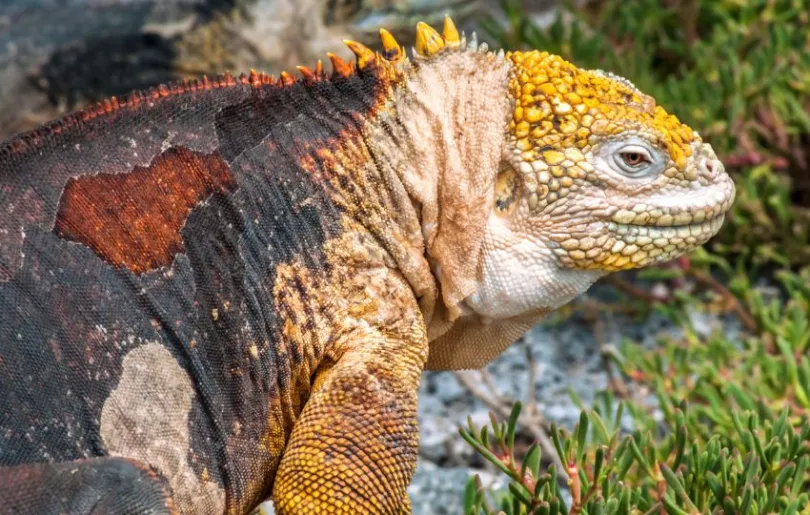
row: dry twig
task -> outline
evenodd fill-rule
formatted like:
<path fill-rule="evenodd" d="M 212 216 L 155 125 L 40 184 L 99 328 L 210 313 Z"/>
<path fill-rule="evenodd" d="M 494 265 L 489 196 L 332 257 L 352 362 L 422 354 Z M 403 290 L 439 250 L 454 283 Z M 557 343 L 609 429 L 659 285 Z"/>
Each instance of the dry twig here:
<path fill-rule="evenodd" d="M 542 415 L 537 408 L 535 398 L 535 375 L 534 371 L 535 363 L 528 346 L 526 346 L 527 365 L 529 372 L 528 376 L 529 386 L 525 407 L 517 422 L 537 441 L 543 456 L 549 458 L 556 468 L 561 479 L 565 479 L 566 469 L 558 456 L 554 445 L 548 433 L 550 428 Z M 455 374 L 460 383 L 474 396 L 500 417 L 508 418 L 512 408 L 512 402 L 501 395 L 498 391 L 489 373 L 485 370 L 474 371 L 468 370 L 464 371 L 456 371 Z"/>

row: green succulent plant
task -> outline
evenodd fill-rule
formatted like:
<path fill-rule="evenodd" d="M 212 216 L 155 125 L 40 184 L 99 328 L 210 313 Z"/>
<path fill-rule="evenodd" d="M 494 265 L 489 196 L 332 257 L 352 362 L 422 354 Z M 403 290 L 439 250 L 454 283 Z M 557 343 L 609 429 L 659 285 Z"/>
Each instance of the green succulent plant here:
<path fill-rule="evenodd" d="M 765 514 L 810 513 L 810 418 L 810 271 L 778 273 L 783 295 L 771 298 L 750 285 L 747 275 L 734 271 L 720 258 L 714 258 L 731 290 L 756 325 L 743 339 L 729 339 L 719 332 L 702 339 L 688 325 L 687 310 L 706 308 L 708 300 L 684 292 L 673 302 L 656 307 L 683 325 L 683 337 L 664 339 L 656 348 L 648 349 L 627 341 L 614 361 L 632 388 L 643 386 L 651 395 L 632 395 L 620 402 L 610 390 L 598 393 L 596 405 L 582 410 L 580 421 L 571 433 L 552 425 L 551 434 L 559 460 L 567 470 L 557 470 L 552 464 L 544 470 L 538 445 L 516 456 L 515 433 L 521 406 L 517 402 L 507 422 L 498 421 L 493 415 L 490 426 L 478 428 L 470 422 L 459 433 L 473 448 L 511 480 L 507 491 L 488 495 L 474 479 L 466 486 L 465 505 L 466 514 L 659 514 Z M 629 415 L 633 427 L 627 431 L 622 424 L 624 414 Z M 560 486 L 564 476 L 567 489 Z"/>

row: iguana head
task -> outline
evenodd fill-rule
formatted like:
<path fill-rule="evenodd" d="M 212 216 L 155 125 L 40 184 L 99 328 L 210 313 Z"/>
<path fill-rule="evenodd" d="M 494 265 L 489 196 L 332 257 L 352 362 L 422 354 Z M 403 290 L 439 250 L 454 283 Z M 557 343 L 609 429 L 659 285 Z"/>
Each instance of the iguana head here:
<path fill-rule="evenodd" d="M 494 198 L 483 259 L 481 288 L 465 301 L 476 313 L 496 319 L 519 315 L 531 308 L 555 308 L 565 303 L 600 275 L 674 259 L 702 244 L 717 233 L 734 198 L 734 185 L 709 144 L 703 142 L 698 134 L 625 79 L 601 70 L 584 70 L 542 51 L 507 53 L 512 69 L 508 89 L 513 108 L 502 162 L 495 181 Z"/>
<path fill-rule="evenodd" d="M 392 93 L 396 122 L 385 121 L 388 127 L 404 126 L 400 145 L 410 145 L 408 162 L 402 164 L 404 181 L 421 213 L 426 249 L 448 310 L 442 323 L 433 323 L 430 368 L 480 367 L 544 315 L 573 299 L 604 274 L 670 260 L 704 243 L 718 231 L 734 198 L 734 186 L 712 149 L 700 136 L 627 80 L 604 71 L 581 69 L 558 56 L 539 51 L 494 53 L 459 35 L 448 19 L 442 35 L 424 24 L 418 25 L 414 61 L 405 63 L 401 80 Z"/>

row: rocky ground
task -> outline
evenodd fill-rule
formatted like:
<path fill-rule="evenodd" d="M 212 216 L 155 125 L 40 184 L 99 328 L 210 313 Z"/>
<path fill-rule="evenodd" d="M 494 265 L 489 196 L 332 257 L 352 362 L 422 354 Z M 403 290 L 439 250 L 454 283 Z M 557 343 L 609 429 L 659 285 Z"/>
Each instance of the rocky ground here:
<path fill-rule="evenodd" d="M 572 401 L 568 391 L 573 390 L 587 406 L 593 401 L 595 393 L 608 387 L 609 378 L 599 349 L 605 346 L 617 347 L 625 338 L 641 346 L 652 347 L 663 337 L 680 335 L 680 330 L 662 315 L 654 313 L 644 320 L 633 320 L 626 316 L 600 313 L 601 330 L 594 332 L 594 324 L 577 314 L 559 323 L 541 323 L 485 369 L 498 395 L 506 400 L 529 400 L 531 387 L 538 411 L 545 419 L 571 429 L 578 420 L 580 411 Z M 503 476 L 499 476 L 458 436 L 458 429 L 470 415 L 478 427 L 488 423 L 490 407 L 469 391 L 452 372 L 427 372 L 423 378 L 420 395 L 419 413 L 422 439 L 419 464 L 410 491 L 414 514 L 462 514 L 463 493 L 467 478 L 479 473 L 485 485 L 489 484 L 496 488 L 504 486 Z M 708 336 L 712 331 L 722 330 L 731 338 L 741 330 L 736 320 L 702 313 L 692 313 L 691 323 L 699 335 Z M 589 294 L 590 298 L 616 302 L 614 290 L 604 285 L 596 285 Z M 489 393 L 492 388 L 485 383 L 477 372 L 470 372 L 471 381 Z M 530 365 L 533 370 L 533 384 L 530 384 Z M 599 334 L 600 344 L 594 334 Z"/>

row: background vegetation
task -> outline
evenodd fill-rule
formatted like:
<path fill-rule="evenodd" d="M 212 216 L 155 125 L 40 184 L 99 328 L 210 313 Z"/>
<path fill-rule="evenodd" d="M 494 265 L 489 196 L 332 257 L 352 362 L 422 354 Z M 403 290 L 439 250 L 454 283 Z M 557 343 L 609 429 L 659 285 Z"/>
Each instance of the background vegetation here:
<path fill-rule="evenodd" d="M 714 147 L 737 183 L 738 198 L 721 234 L 705 248 L 676 263 L 611 279 L 626 300 L 622 306 L 601 306 L 640 314 L 659 309 L 683 327 L 683 338 L 664 339 L 656 349 L 644 349 L 628 341 L 621 350 L 605 352 L 612 376 L 610 389 L 599 394 L 597 406 L 583 407 L 582 418 L 572 433 L 551 425 L 532 447 L 516 448 L 514 433 L 521 409 L 518 403 L 503 422 L 493 415 L 490 427 L 461 429 L 461 436 L 511 480 L 508 492 L 485 493 L 479 481 L 470 481 L 465 496 L 466 513 L 699 514 L 810 513 L 808 496 L 810 448 L 810 187 L 810 2 L 802 0 L 613 0 L 567 3 L 551 26 L 543 30 L 528 19 L 519 0 L 502 1 L 507 25 L 491 19 L 484 22 L 491 43 L 509 49 L 528 47 L 554 52 L 584 67 L 608 69 L 626 77 L 700 132 Z M 744 328 L 738 338 L 720 332 L 701 339 L 690 325 L 688 312 L 696 310 L 724 314 Z"/>

